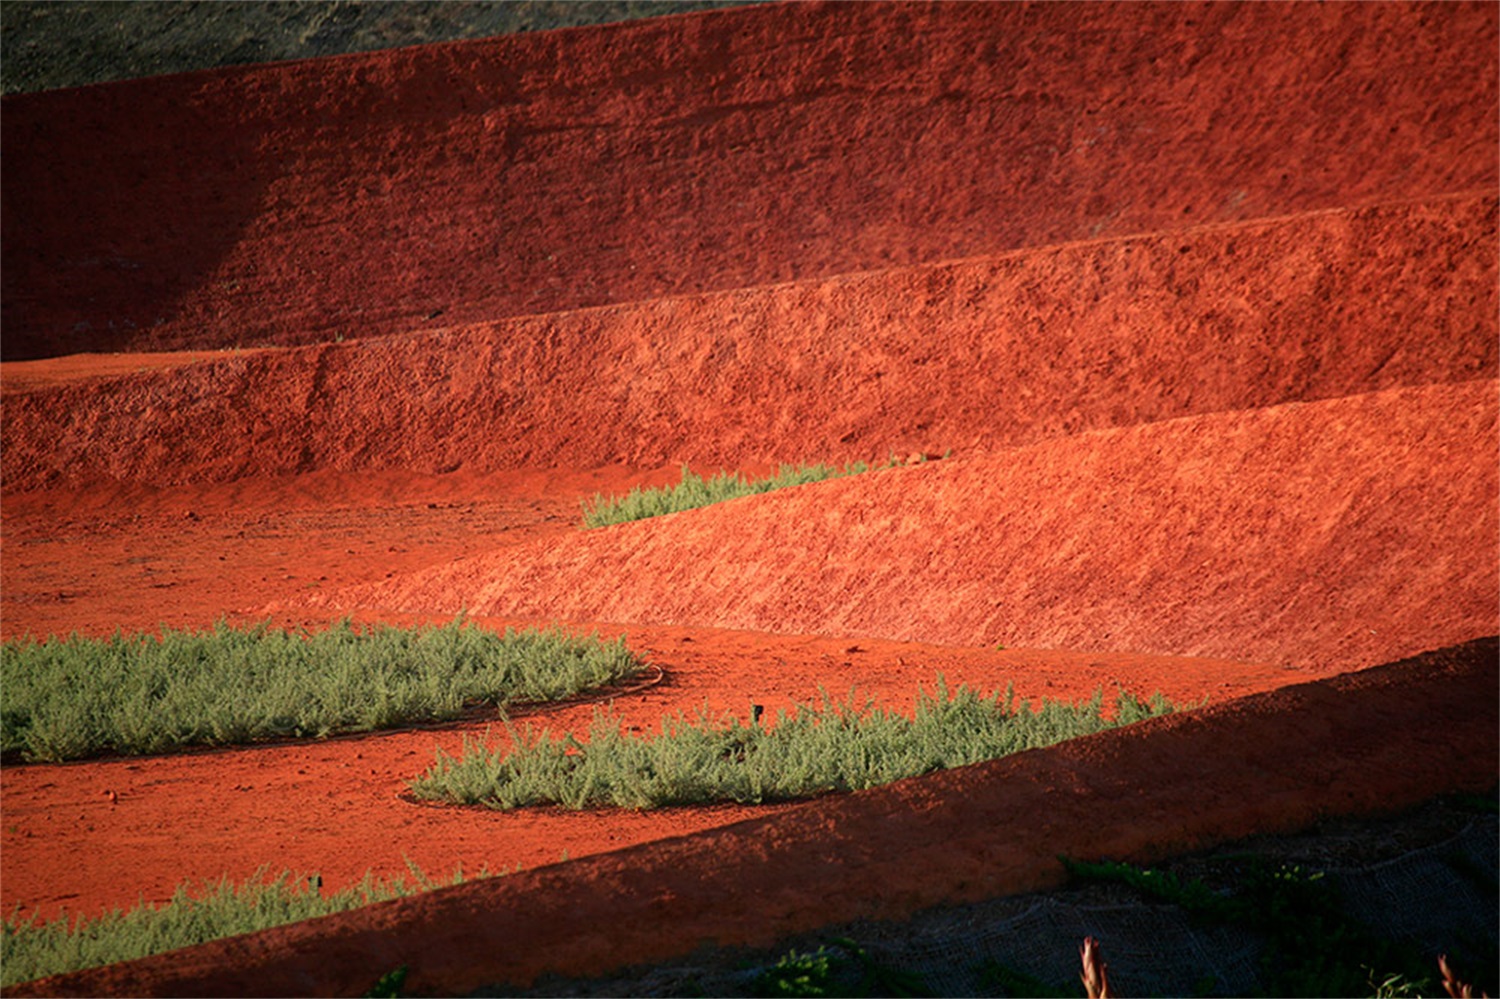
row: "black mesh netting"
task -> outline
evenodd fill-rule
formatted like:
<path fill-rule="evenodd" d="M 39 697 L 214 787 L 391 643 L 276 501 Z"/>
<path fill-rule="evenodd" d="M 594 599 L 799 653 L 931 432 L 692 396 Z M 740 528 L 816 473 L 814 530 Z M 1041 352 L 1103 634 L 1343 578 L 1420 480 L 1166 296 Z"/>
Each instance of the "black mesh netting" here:
<path fill-rule="evenodd" d="M 880 967 L 914 975 L 930 994 L 941 996 L 1011 995 L 998 967 L 1080 996 L 1078 944 L 1088 935 L 1100 941 L 1114 993 L 1125 996 L 1216 994 L 1251 995 L 1266 989 L 1262 966 L 1265 939 L 1251 930 L 1196 920 L 1177 905 L 1151 902 L 1126 887 L 1094 884 L 1080 889 L 998 899 L 985 903 L 932 910 L 903 923 L 856 923 L 794 938 L 766 953 L 707 948 L 679 961 L 594 980 L 546 979 L 527 992 L 489 991 L 485 994 L 663 996 L 765 994 L 765 973 L 793 949 L 805 956 L 824 946 L 832 959 L 834 992 L 869 990 L 868 966 L 834 940 L 848 940 Z M 1336 888 L 1342 911 L 1381 939 L 1408 943 L 1435 961 L 1437 954 L 1491 949 L 1497 937 L 1497 879 L 1500 863 L 1495 815 L 1466 815 L 1420 846 L 1404 847 L 1400 830 L 1379 832 L 1380 848 L 1353 849 L 1335 837 L 1305 837 L 1262 861 L 1320 872 Z M 1180 878 L 1200 876 L 1212 886 L 1215 857 L 1177 865 Z"/>

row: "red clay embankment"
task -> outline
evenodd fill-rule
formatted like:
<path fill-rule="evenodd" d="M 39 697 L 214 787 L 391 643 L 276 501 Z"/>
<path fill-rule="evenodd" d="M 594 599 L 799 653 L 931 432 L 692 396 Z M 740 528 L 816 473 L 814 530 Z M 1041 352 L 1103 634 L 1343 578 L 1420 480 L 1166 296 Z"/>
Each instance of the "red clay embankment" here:
<path fill-rule="evenodd" d="M 464 994 L 491 984 L 525 986 L 546 970 L 581 976 L 686 954 L 702 942 L 767 947 L 784 936 L 854 919 L 899 919 L 936 904 L 959 903 L 1056 886 L 1065 875 L 1057 856 L 1148 862 L 1253 834 L 1297 830 L 1327 814 L 1358 816 L 1397 811 L 1443 793 L 1492 789 L 1497 740 L 1496 641 L 1490 638 L 1381 668 L 1253 696 L 1011 757 L 813 802 L 777 815 L 253 934 L 13 987 L 11 995 L 279 995 L 361 995 L 385 972 L 405 964 L 408 988 L 419 994 Z"/>
<path fill-rule="evenodd" d="M 164 77 L 4 99 L 3 292 L 6 357 L 302 343 L 363 336 L 1003 252 L 1017 248 L 1495 188 L 1500 172 L 1496 103 L 1499 20 L 1494 4 L 795 4 L 749 7 L 626 24 Z"/>
<path fill-rule="evenodd" d="M 205 363 L 47 386 L 59 361 L 8 363 L 3 421 L 4 480 L 7 492 L 115 481 L 164 485 L 332 470 L 490 471 L 529 467 L 659 466 L 675 460 L 720 467 L 786 460 L 839 460 L 1010 446 L 1092 429 L 1498 374 L 1496 198 L 1490 193 L 1026 250 L 1002 256 L 497 322 L 440 333 L 218 357 Z"/>
<path fill-rule="evenodd" d="M 723 627 L 775 632 L 840 634 L 950 644 L 1148 652 L 1354 669 L 1498 631 L 1494 594 L 1500 589 L 1496 382 L 1485 379 L 1198 417 L 1084 434 L 993 454 L 870 473 L 499 551 L 311 599 L 312 603 L 410 611 Z"/>

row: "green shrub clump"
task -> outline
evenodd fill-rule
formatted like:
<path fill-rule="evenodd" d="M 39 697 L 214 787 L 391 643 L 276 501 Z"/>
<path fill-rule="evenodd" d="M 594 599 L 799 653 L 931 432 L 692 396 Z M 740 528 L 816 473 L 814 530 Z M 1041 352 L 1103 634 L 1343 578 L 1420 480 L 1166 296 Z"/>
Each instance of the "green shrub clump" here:
<path fill-rule="evenodd" d="M 620 640 L 608 642 L 551 629 L 493 633 L 459 619 L 439 628 L 355 627 L 347 620 L 323 632 L 291 634 L 262 625 L 240 630 L 221 623 L 209 632 L 162 631 L 160 635 L 6 641 L 0 651 L 4 698 L 0 714 L 0 752 L 33 761 L 61 761 L 112 752 L 131 754 L 159 753 L 190 746 L 238 744 L 283 737 L 319 737 L 459 718 L 470 705 L 554 700 L 631 677 L 644 668 Z"/>
<path fill-rule="evenodd" d="M 590 528 L 615 524 L 694 509 L 737 498 L 893 466 L 898 463 L 892 458 L 884 464 L 876 465 L 858 462 L 839 467 L 822 464 L 800 466 L 782 465 L 773 477 L 749 481 L 738 472 L 721 472 L 707 479 L 694 474 L 684 464 L 679 485 L 660 488 L 634 489 L 624 497 L 606 497 L 601 494 L 583 502 L 583 527 Z"/>
<path fill-rule="evenodd" d="M 511 729 L 512 750 L 491 749 L 482 741 L 467 740 L 457 759 L 439 751 L 435 765 L 409 785 L 418 798 L 460 804 L 483 804 L 500 810 L 551 803 L 577 809 L 609 805 L 637 809 L 719 802 L 760 803 L 870 787 L 945 768 L 956 767 L 1058 742 L 1174 710 L 1160 695 L 1145 703 L 1121 692 L 1114 715 L 1106 721 L 1101 694 L 1078 706 L 1045 700 L 1035 711 L 1026 701 L 1015 702 L 1013 690 L 985 697 L 962 687 L 950 693 L 939 677 L 935 693 L 920 692 L 913 718 L 849 700 L 836 704 L 824 693 L 821 706 L 801 705 L 792 713 L 780 712 L 774 725 L 711 720 L 702 712 L 691 722 L 680 716 L 665 721 L 659 738 L 623 732 L 618 718 L 597 711 L 587 741 Z"/>
<path fill-rule="evenodd" d="M 103 966 L 218 939 L 340 912 L 441 887 L 408 861 L 415 882 L 409 885 L 403 877 L 380 881 L 367 874 L 359 884 L 325 896 L 318 889 L 319 879 L 285 873 L 267 882 L 262 872 L 238 886 L 225 879 L 195 894 L 180 886 L 170 901 L 159 907 L 143 903 L 126 912 L 119 910 L 94 918 L 80 917 L 75 923 L 65 914 L 43 923 L 34 916 L 23 920 L 14 915 L 5 919 L 0 954 L 0 987 L 67 972 Z M 459 884 L 465 879 L 459 870 L 448 883 Z"/>

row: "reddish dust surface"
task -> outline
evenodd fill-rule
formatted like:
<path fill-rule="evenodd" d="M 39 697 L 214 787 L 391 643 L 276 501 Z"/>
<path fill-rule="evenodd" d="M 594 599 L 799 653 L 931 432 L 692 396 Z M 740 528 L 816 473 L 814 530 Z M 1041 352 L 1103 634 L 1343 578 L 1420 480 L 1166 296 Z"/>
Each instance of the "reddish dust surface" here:
<path fill-rule="evenodd" d="M 1026 447 L 843 478 L 679 514 L 497 551 L 344 591 L 305 594 L 304 603 L 454 614 L 464 607 L 474 613 L 823 633 L 960 644 L 1137 651 L 1356 668 L 1496 632 L 1500 474 L 1493 456 L 1500 402 L 1495 381 L 1389 391 L 1236 413 L 1222 413 L 1084 434 Z"/>
<path fill-rule="evenodd" d="M 862 794 L 792 805 L 592 814 L 432 809 L 402 799 L 403 782 L 483 725 L 148 759 L 4 768 L 3 908 L 76 913 L 164 898 L 181 882 L 292 868 L 340 888 L 364 874 L 524 869 L 522 874 L 40 986 L 58 991 L 361 993 L 379 972 L 409 962 L 416 990 L 447 991 L 663 957 L 703 940 L 768 943 L 781 933 L 1053 883 L 1058 852 L 1138 857 L 1494 784 L 1495 642 L 1291 690 L 1285 686 L 1496 633 L 1497 559 L 1497 35 L 1496 5 L 871 4 L 780 4 L 630 24 L 80 88 L 4 99 L 1 631 L 8 637 L 262 619 L 312 628 L 350 610 L 371 618 L 606 621 L 667 672 L 662 683 L 613 698 L 623 724 L 650 730 L 672 711 L 772 709 L 851 688 L 902 705 L 940 669 L 951 682 L 1073 700 L 1101 686 L 1212 704 L 1206 712 Z M 676 463 L 766 471 L 772 463 L 948 452 L 954 456 L 639 524 L 579 533 L 579 499 L 676 479 Z M 538 711 L 533 721 L 577 730 L 597 704 Z"/>
<path fill-rule="evenodd" d="M 509 815 L 418 806 L 400 798 L 407 780 L 430 766 L 437 746 L 456 752 L 466 735 L 484 735 L 485 723 L 373 737 L 166 757 L 7 767 L 1 772 L 6 820 L 0 842 L 5 860 L 0 905 L 42 913 L 89 913 L 165 898 L 182 882 L 248 878 L 261 868 L 320 874 L 332 889 L 357 881 L 367 870 L 386 877 L 407 874 L 407 858 L 432 875 L 533 867 L 698 830 L 777 810 L 735 807 L 593 814 L 535 810 Z M 677 469 L 647 471 L 614 468 L 582 473 L 503 473 L 481 477 L 380 473 L 336 474 L 157 489 L 109 485 L 74 491 L 25 494 L 6 503 L 3 596 L 5 637 L 212 625 L 216 619 L 264 620 L 266 603 L 317 588 L 380 580 L 392 573 L 444 564 L 455 557 L 576 534 L 581 498 L 675 480 Z M 1308 670 L 1185 658 L 966 649 L 872 641 L 647 626 L 626 630 L 633 648 L 668 671 L 665 681 L 613 703 L 624 724 L 651 729 L 675 711 L 746 714 L 752 701 L 772 710 L 818 699 L 820 686 L 839 698 L 853 689 L 888 705 L 905 706 L 941 672 L 950 683 L 993 689 L 1013 682 L 1020 697 L 1074 700 L 1120 687 L 1145 696 L 1159 691 L 1181 704 L 1218 701 L 1307 678 Z M 531 714 L 535 724 L 585 731 L 596 704 Z M 280 625 L 317 627 L 333 614 L 301 607 L 274 615 Z M 578 624 L 613 636 L 618 626 Z M 409 617 L 384 612 L 379 619 L 405 624 Z"/>
<path fill-rule="evenodd" d="M 118 481 L 158 486 L 337 471 L 394 470 L 436 473 L 627 465 L 652 469 L 676 461 L 736 469 L 756 462 L 854 460 L 1014 446 L 1094 429 L 1438 382 L 1457 382 L 1500 374 L 1495 196 L 1485 193 L 1081 243 L 980 259 L 494 322 L 433 333 L 256 353 L 224 353 L 187 366 L 183 355 L 139 355 L 156 370 L 87 379 L 130 365 L 127 357 L 9 363 L 2 366 L 4 487 L 10 492 Z"/>
<path fill-rule="evenodd" d="M 1493 4 L 1177 5 L 793 3 L 284 64 L 218 70 L 5 98 L 0 124 L 7 153 L 3 245 L 4 354 L 12 359 L 94 351 L 208 348 L 366 336 L 958 258 L 1089 239 L 1496 188 L 1497 11 Z"/>
<path fill-rule="evenodd" d="M 439 748 L 455 755 L 469 737 L 508 741 L 501 726 L 489 722 L 377 736 L 163 757 L 8 767 L 0 774 L 5 802 L 3 903 L 7 911 L 94 913 L 144 900 L 162 902 L 183 882 L 249 878 L 262 868 L 321 874 L 328 889 L 343 889 L 370 871 L 383 878 L 408 874 L 407 859 L 434 876 L 463 871 L 529 869 L 778 812 L 788 806 L 683 808 L 652 812 L 531 809 L 509 813 L 419 805 L 403 798 L 407 781 L 429 768 Z M 518 722 L 584 736 L 598 707 L 612 709 L 624 727 L 649 732 L 677 713 L 746 718 L 754 702 L 771 713 L 820 700 L 820 688 L 840 699 L 852 691 L 895 709 L 909 710 L 920 686 L 932 690 L 937 678 L 989 691 L 1012 685 L 1020 698 L 1078 700 L 1120 687 L 1145 696 L 1158 691 L 1179 703 L 1219 702 L 1307 679 L 1309 672 L 1253 664 L 1161 657 L 957 649 L 913 644 L 666 628 L 626 629 L 630 646 L 665 671 L 664 679 L 646 689 L 599 702 L 519 714 Z"/>
<path fill-rule="evenodd" d="M 377 580 L 509 544 L 573 533 L 581 522 L 581 502 L 599 492 L 613 494 L 678 479 L 677 469 L 642 471 L 616 467 L 584 472 L 556 471 L 434 476 L 405 473 L 331 473 L 162 488 L 109 483 L 19 494 L 4 500 L 5 546 L 0 565 L 0 605 L 4 635 L 109 634 L 117 628 L 207 627 L 222 616 L 234 621 L 265 620 L 265 605 L 311 590 Z M 302 618 L 281 618 L 278 623 L 297 625 Z"/>
<path fill-rule="evenodd" d="M 701 941 L 764 947 L 787 935 L 853 919 L 899 919 L 930 906 L 1053 887 L 1065 877 L 1057 856 L 1147 862 L 1258 832 L 1291 831 L 1330 813 L 1366 815 L 1408 808 L 1432 796 L 1435 777 L 1449 790 L 1492 789 L 1500 723 L 1495 672 L 1496 642 L 1488 639 L 1387 667 L 1279 690 L 1039 750 L 862 792 L 820 799 L 692 836 L 653 842 L 318 920 L 23 986 L 15 994 L 241 995 L 249 985 L 266 994 L 362 995 L 382 969 L 407 965 L 407 987 L 421 994 L 465 994 L 489 984 L 526 985 L 546 971 L 585 975 L 686 954 Z"/>
<path fill-rule="evenodd" d="M 6 394 L 30 392 L 85 381 L 98 389 L 98 380 L 149 371 L 177 368 L 186 365 L 242 356 L 243 352 L 232 350 L 211 350 L 150 353 L 76 354 L 29 361 L 8 362 L 0 366 L 0 381 Z"/>

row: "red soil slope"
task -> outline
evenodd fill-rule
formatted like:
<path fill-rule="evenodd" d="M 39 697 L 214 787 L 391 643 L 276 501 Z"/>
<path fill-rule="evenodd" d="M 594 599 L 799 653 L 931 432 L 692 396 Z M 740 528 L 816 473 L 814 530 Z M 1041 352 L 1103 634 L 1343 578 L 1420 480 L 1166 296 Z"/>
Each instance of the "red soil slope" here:
<path fill-rule="evenodd" d="M 4 367 L 3 466 L 7 492 L 115 480 L 163 485 L 311 472 L 319 469 L 481 473 L 515 468 L 585 468 L 620 463 L 652 468 L 673 461 L 725 467 L 784 460 L 840 460 L 1008 446 L 1084 430 L 1497 374 L 1500 339 L 1495 196 L 1487 194 L 1324 213 L 1025 251 L 999 257 L 490 323 L 427 335 L 218 357 L 201 364 L 133 373 L 126 357 L 109 363 L 130 372 L 102 381 L 57 384 L 75 362 L 10 363 Z"/>
<path fill-rule="evenodd" d="M 180 884 L 250 879 L 260 869 L 320 874 L 328 890 L 343 890 L 370 872 L 381 878 L 408 877 L 407 858 L 434 876 L 537 867 L 694 832 L 780 811 L 789 806 L 678 808 L 649 813 L 531 809 L 513 812 L 419 806 L 403 798 L 407 781 L 429 768 L 438 749 L 457 755 L 466 739 L 487 737 L 503 747 L 508 738 L 493 719 L 472 724 L 355 738 L 157 757 L 6 767 L 3 775 L 6 822 L 2 832 L 5 910 L 50 919 L 65 911 L 73 917 L 168 900 Z M 1181 706 L 1216 703 L 1306 680 L 1319 674 L 1269 665 L 1186 658 L 1018 650 L 962 649 L 904 643 L 690 629 L 603 626 L 603 635 L 625 634 L 632 648 L 666 671 L 665 679 L 646 689 L 594 703 L 522 712 L 517 722 L 586 736 L 595 710 L 606 706 L 626 727 L 651 733 L 676 714 L 747 717 L 752 700 L 772 713 L 819 700 L 820 687 L 841 698 L 852 690 L 894 710 L 910 710 L 920 685 L 931 691 L 939 673 L 949 685 L 992 691 L 1012 686 L 1020 699 L 1077 701 L 1123 689 L 1145 697 L 1157 691 Z M 483 626 L 500 628 L 509 622 L 480 618 Z"/>
<path fill-rule="evenodd" d="M 4 99 L 3 351 L 11 359 L 90 351 L 210 348 L 360 336 L 1000 252 L 1014 248 L 1492 188 L 1497 184 L 1497 12 L 1494 4 L 1147 5 L 872 3 L 751 7 L 629 24 L 168 77 Z"/>
<path fill-rule="evenodd" d="M 1052 884 L 1058 851 L 1136 857 L 1492 785 L 1497 745 L 1495 641 L 1231 704 L 1227 700 L 1496 633 L 1496 493 L 1500 9 L 1492 5 L 871 4 L 757 7 L 612 27 L 200 74 L 4 100 L 3 115 L 3 620 L 4 635 L 207 623 L 277 605 L 277 623 L 315 625 L 353 605 L 380 619 L 458 612 L 616 622 L 669 678 L 615 703 L 627 725 L 652 728 L 666 711 L 777 706 L 855 685 L 889 702 L 932 676 L 1068 699 L 1115 685 L 1215 704 L 1201 714 L 875 792 L 752 813 L 734 808 L 588 816 L 423 809 L 401 799 L 402 781 L 473 728 L 155 759 L 4 768 L 3 908 L 82 912 L 165 896 L 179 881 L 293 865 L 341 886 L 362 872 L 527 867 L 519 876 L 36 986 L 45 991 L 358 993 L 397 962 L 412 963 L 414 989 L 442 991 L 647 960 L 708 938 L 751 943 L 830 922 Z M 672 462 L 740 466 L 951 449 L 955 457 L 584 535 L 572 529 L 579 496 L 673 477 Z M 317 345 L 201 356 L 53 357 L 75 351 L 220 348 L 259 343 Z M 546 715 L 557 729 L 583 726 L 587 704 Z"/>
<path fill-rule="evenodd" d="M 804 805 L 695 836 L 668 840 L 141 960 L 42 981 L 8 991 L 15 995 L 200 995 L 360 995 L 384 972 L 405 963 L 410 969 L 407 987 L 421 994 L 463 994 L 492 983 L 525 985 L 547 970 L 583 975 L 687 953 L 701 940 L 766 947 L 785 935 L 857 918 L 898 919 L 931 905 L 1045 888 L 1063 880 L 1059 854 L 1085 859 L 1114 858 L 1145 862 L 1251 833 L 1293 830 L 1331 811 L 1355 816 L 1395 810 L 1428 799 L 1435 784 L 1478 791 L 1493 787 L 1500 720 L 1495 678 L 1496 643 L 1486 640 L 1384 668 L 1291 688 L 999 760 Z"/>
<path fill-rule="evenodd" d="M 642 473 L 620 467 L 589 470 L 429 476 L 406 473 L 328 473 L 180 487 L 94 483 L 78 488 L 30 492 L 4 498 L 4 554 L 0 562 L 0 632 L 6 637 L 113 633 L 116 628 L 153 631 L 160 624 L 204 629 L 225 615 L 238 622 L 265 620 L 264 605 L 309 588 L 334 588 L 376 580 L 510 544 L 571 533 L 579 525 L 581 501 L 597 492 L 612 494 L 677 478 L 676 468 Z M 319 623 L 319 615 L 280 616 L 276 623 L 294 627 Z"/>
<path fill-rule="evenodd" d="M 1128 650 L 1261 661 L 1367 666 L 1496 631 L 1497 556 L 1496 382 L 1484 381 L 1386 392 L 1096 432 L 977 457 L 872 473 L 482 555 L 343 592 L 307 598 L 320 605 L 675 624 L 871 636 L 952 644 Z"/>

